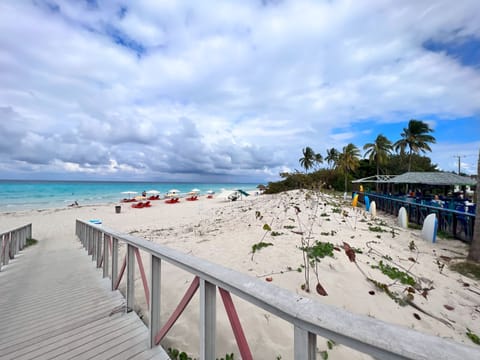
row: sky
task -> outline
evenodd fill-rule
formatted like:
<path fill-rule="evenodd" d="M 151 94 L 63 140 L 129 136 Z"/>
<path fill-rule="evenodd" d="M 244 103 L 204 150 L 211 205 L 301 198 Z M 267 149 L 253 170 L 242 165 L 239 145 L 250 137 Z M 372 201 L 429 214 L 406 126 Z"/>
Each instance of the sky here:
<path fill-rule="evenodd" d="M 0 5 L 0 179 L 244 182 L 261 183 L 278 180 L 281 172 L 302 170 L 299 164 L 303 148 L 309 146 L 325 157 L 328 148 L 341 149 L 350 142 L 361 149 L 381 133 L 395 143 L 410 119 L 421 120 L 429 124 L 437 141 L 428 155 L 441 171 L 458 171 L 458 158 L 464 173 L 475 174 L 480 147 L 480 0 L 401 0 L 284 0 L 180 1 L 141 0 L 137 1 L 97 0 L 1 0 Z"/>

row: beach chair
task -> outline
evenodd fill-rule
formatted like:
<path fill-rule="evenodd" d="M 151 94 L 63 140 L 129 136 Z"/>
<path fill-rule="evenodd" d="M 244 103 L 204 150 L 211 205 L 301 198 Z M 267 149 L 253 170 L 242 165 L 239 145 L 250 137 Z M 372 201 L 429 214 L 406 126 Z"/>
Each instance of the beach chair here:
<path fill-rule="evenodd" d="M 152 206 L 150 202 L 151 201 L 146 201 L 148 202 L 144 203 L 143 207 L 151 207 Z"/>
<path fill-rule="evenodd" d="M 165 203 L 170 204 L 174 204 L 179 202 L 179 198 L 172 198 L 167 200 L 166 199 Z"/>
<path fill-rule="evenodd" d="M 139 202 L 135 204 L 132 204 L 132 208 L 142 208 L 144 207 L 144 203 L 143 202 Z"/>

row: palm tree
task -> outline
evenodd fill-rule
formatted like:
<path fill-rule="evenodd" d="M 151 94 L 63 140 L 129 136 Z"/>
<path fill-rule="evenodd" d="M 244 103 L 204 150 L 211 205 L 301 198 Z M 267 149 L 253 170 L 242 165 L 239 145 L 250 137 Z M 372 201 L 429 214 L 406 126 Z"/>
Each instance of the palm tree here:
<path fill-rule="evenodd" d="M 343 151 L 339 155 L 337 163 L 337 168 L 344 174 L 345 178 L 345 193 L 347 190 L 347 183 L 348 173 L 355 170 L 359 165 L 359 161 L 360 151 L 354 144 L 350 143 L 347 146 L 343 147 Z"/>
<path fill-rule="evenodd" d="M 404 155 L 407 148 L 408 148 L 408 170 L 410 173 L 411 167 L 411 161 L 413 153 L 417 154 L 420 152 L 424 153 L 431 150 L 429 143 L 435 143 L 436 139 L 431 135 L 428 134 L 434 131 L 429 126 L 429 125 L 419 120 L 415 120 L 413 119 L 408 122 L 408 127 L 403 129 L 401 136 L 402 138 L 393 145 L 396 152 L 400 151 L 400 154 Z"/>
<path fill-rule="evenodd" d="M 480 200 L 480 150 L 479 153 L 479 157 L 477 165 L 477 184 L 475 194 L 476 192 L 476 213 L 474 227 L 474 231 L 472 241 L 467 258 L 468 260 L 480 263 L 480 206 L 479 208 Z"/>
<path fill-rule="evenodd" d="M 390 140 L 381 134 L 377 136 L 377 137 L 373 143 L 368 143 L 363 146 L 363 150 L 367 150 L 363 156 L 369 158 L 370 163 L 375 161 L 376 165 L 376 172 L 378 176 L 380 172 L 380 166 L 386 163 L 388 157 L 391 153 L 392 149 L 392 144 Z"/>
<path fill-rule="evenodd" d="M 320 153 L 316 153 L 314 156 L 314 161 L 315 165 L 319 167 L 323 162 L 323 157 Z"/>
<path fill-rule="evenodd" d="M 327 155 L 325 159 L 327 162 L 332 168 L 335 167 L 338 160 L 339 154 L 340 154 L 338 150 L 334 148 L 330 148 L 332 149 L 327 149 Z"/>
<path fill-rule="evenodd" d="M 311 148 L 307 146 L 306 148 L 302 149 L 303 157 L 299 159 L 300 165 L 304 168 L 307 173 L 310 168 L 312 168 L 315 162 L 315 153 L 312 148 Z"/>

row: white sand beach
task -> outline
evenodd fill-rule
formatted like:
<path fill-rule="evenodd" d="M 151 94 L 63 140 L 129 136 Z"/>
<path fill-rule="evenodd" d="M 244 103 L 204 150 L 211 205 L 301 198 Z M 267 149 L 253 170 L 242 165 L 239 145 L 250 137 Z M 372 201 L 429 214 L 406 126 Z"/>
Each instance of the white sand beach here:
<path fill-rule="evenodd" d="M 467 328 L 480 335 L 480 282 L 461 275 L 449 269 L 449 263 L 465 257 L 468 247 L 460 241 L 437 238 L 437 243 L 431 244 L 421 239 L 419 230 L 399 229 L 395 218 L 379 213 L 375 220 L 361 208 L 352 208 L 349 203 L 328 195 L 298 190 L 275 195 L 254 195 L 231 202 L 226 200 L 226 194 L 218 194 L 211 200 L 202 195 L 197 202 L 181 200 L 179 204 L 166 204 L 162 201 L 152 201 L 151 208 L 135 209 L 124 203 L 120 214 L 115 213 L 114 204 L 74 207 L 52 210 L 4 213 L 0 217 L 0 232 L 28 223 L 33 224 L 33 237 L 40 241 L 56 238 L 72 239 L 75 235 L 75 219 L 101 219 L 105 226 L 196 256 L 266 281 L 304 296 L 351 311 L 476 347 L 466 335 Z M 235 297 L 234 301 L 254 357 L 260 359 L 292 359 L 293 331 L 292 325 Z M 198 355 L 198 296 L 196 296 L 162 344 L 165 348 L 174 347 L 193 356 Z M 318 268 L 318 278 L 329 296 L 321 296 L 314 290 L 317 282 L 314 272 L 310 270 L 311 293 L 306 293 L 301 287 L 305 283 L 301 240 L 311 233 L 310 246 L 316 241 L 330 242 L 337 248 L 331 257 L 322 258 Z M 167 264 L 163 269 L 162 290 L 162 312 L 163 320 L 170 315 L 194 276 Z M 232 352 L 239 358 L 237 347 L 220 299 L 217 299 L 217 353 L 219 357 Z M 318 352 L 327 350 L 330 359 L 370 359 L 340 344 L 328 349 L 326 339 L 318 338 Z M 391 279 L 371 265 L 378 266 L 380 261 L 409 274 L 417 282 L 415 288 Z M 388 288 L 400 299 L 408 299 L 409 304 L 402 306 L 366 279 L 365 275 L 381 283 L 392 285 Z M 146 314 L 145 298 L 138 271 L 138 286 L 136 292 L 138 310 Z M 356 250 L 356 264 L 350 261 L 344 251 L 344 241 Z M 252 253 L 252 246 L 261 242 L 273 244 Z M 144 264 L 149 268 L 148 258 L 144 255 Z M 263 230 L 266 223 L 272 231 Z"/>

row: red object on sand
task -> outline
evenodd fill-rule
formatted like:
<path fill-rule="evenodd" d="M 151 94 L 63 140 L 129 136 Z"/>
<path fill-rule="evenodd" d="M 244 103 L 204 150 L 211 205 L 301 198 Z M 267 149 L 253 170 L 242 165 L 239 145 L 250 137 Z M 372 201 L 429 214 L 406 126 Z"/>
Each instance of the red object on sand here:
<path fill-rule="evenodd" d="M 167 200 L 166 199 L 165 203 L 170 204 L 178 203 L 179 202 L 179 198 L 172 198 Z"/>

